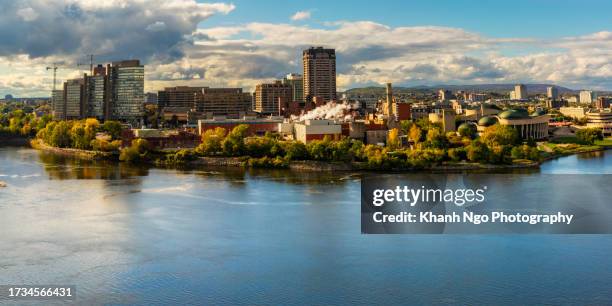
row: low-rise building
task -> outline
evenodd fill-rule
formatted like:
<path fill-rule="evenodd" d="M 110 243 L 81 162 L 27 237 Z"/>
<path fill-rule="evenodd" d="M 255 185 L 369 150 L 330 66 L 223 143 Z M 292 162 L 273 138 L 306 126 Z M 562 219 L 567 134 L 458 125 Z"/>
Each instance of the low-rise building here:
<path fill-rule="evenodd" d="M 313 140 L 319 140 L 323 139 L 327 136 L 334 140 L 340 139 L 342 132 L 342 126 L 330 120 L 320 119 L 310 119 L 302 122 L 295 123 L 294 127 L 295 135 L 295 139 L 304 143 L 307 143 Z"/>
<path fill-rule="evenodd" d="M 562 115 L 573 118 L 580 119 L 584 118 L 586 113 L 587 109 L 583 107 L 561 107 L 559 110 Z"/>
<path fill-rule="evenodd" d="M 265 135 L 266 132 L 279 132 L 279 124 L 284 122 L 282 117 L 272 116 L 265 118 L 258 118 L 254 116 L 246 116 L 240 119 L 230 119 L 221 116 L 219 117 L 215 117 L 211 119 L 198 120 L 198 134 L 201 135 L 207 130 L 214 129 L 218 127 L 224 128 L 225 130 L 229 132 L 235 127 L 243 124 L 249 127 L 247 131 L 248 135 Z"/>
<path fill-rule="evenodd" d="M 587 123 L 587 127 L 592 128 L 597 128 L 601 129 L 603 134 L 606 136 L 612 135 L 612 112 L 609 109 L 605 110 L 591 111 L 586 113 Z"/>
<path fill-rule="evenodd" d="M 529 115 L 526 110 L 520 109 L 510 109 L 512 110 L 507 110 L 495 116 L 494 119 L 490 117 L 485 117 L 478 121 L 478 129 L 480 133 L 487 127 L 497 123 L 504 125 L 510 126 L 516 129 L 521 139 L 544 139 L 548 137 L 548 124 L 550 116 L 541 111 L 537 111 Z"/>

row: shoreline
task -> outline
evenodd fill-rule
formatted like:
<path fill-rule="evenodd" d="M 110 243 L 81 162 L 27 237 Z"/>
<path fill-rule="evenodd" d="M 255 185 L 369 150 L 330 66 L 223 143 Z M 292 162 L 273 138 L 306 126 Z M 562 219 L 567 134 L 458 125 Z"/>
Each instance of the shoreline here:
<path fill-rule="evenodd" d="M 587 153 L 604 151 L 612 147 L 600 146 L 597 148 L 591 148 L 574 152 L 553 155 L 542 158 L 540 161 L 532 161 L 526 160 L 509 164 L 485 164 L 465 162 L 446 162 L 421 168 L 404 168 L 376 169 L 368 168 L 366 164 L 362 162 L 331 162 L 311 160 L 298 160 L 290 161 L 287 167 L 279 168 L 272 167 L 267 169 L 285 169 L 293 171 L 312 172 L 395 172 L 418 172 L 422 171 L 445 172 L 451 173 L 459 171 L 486 170 L 523 169 L 528 169 L 539 168 L 542 163 L 555 159 L 572 155 Z M 143 163 L 156 168 L 178 168 L 183 169 L 187 168 L 214 167 L 245 168 L 255 168 L 266 169 L 265 167 L 254 167 L 247 165 L 248 156 L 238 157 L 209 157 L 205 156 L 180 164 L 176 164 L 148 162 Z M 63 156 L 89 160 L 106 160 L 118 162 L 118 152 L 107 152 L 84 150 L 69 148 L 60 148 L 49 146 L 37 139 L 33 139 L 29 143 L 31 147 L 37 150 L 44 151 Z"/>
<path fill-rule="evenodd" d="M 492 170 L 515 169 L 538 168 L 542 162 L 557 158 L 574 154 L 585 153 L 604 150 L 604 147 L 599 149 L 562 155 L 558 155 L 547 157 L 540 162 L 528 161 L 522 163 L 518 163 L 499 165 L 464 162 L 452 163 L 446 162 L 438 165 L 434 165 L 421 168 L 408 168 L 374 169 L 368 168 L 366 164 L 362 162 L 332 162 L 309 160 L 300 160 L 290 161 L 288 167 L 284 168 L 293 171 L 324 172 L 378 172 L 382 171 L 393 172 L 425 171 L 444 172 L 451 172 L 471 170 Z M 63 156 L 89 160 L 108 160 L 118 162 L 118 152 L 107 152 L 84 150 L 69 148 L 59 148 L 46 145 L 40 140 L 35 139 L 30 141 L 30 146 L 37 150 L 44 151 Z M 154 162 L 147 162 L 148 165 L 159 168 L 212 167 L 249 168 L 259 168 L 246 165 L 247 157 L 199 157 L 196 159 L 179 165 L 169 164 L 157 164 Z"/>

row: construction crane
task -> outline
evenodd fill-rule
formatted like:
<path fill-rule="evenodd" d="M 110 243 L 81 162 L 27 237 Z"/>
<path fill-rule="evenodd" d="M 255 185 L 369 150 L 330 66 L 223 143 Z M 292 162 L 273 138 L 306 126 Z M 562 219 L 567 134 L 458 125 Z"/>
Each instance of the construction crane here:
<path fill-rule="evenodd" d="M 58 70 L 57 64 L 54 63 L 52 67 L 46 67 L 46 70 L 53 70 L 53 91 L 57 90 L 56 89 L 56 78 L 57 68 Z"/>
<path fill-rule="evenodd" d="M 93 75 L 93 70 L 94 58 L 94 54 L 90 54 L 86 56 L 90 57 L 89 58 L 90 74 L 91 75 Z M 84 63 L 77 63 L 77 67 L 82 66 L 88 65 Z"/>

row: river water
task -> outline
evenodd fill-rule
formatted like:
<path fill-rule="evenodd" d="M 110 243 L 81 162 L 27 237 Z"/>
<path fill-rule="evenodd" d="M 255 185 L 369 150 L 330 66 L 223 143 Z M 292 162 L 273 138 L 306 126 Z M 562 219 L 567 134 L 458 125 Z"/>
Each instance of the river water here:
<path fill-rule="evenodd" d="M 0 179 L 8 184 L 0 192 L 0 284 L 54 284 L 77 285 L 77 304 L 305 304 L 515 304 L 612 304 L 612 235 L 360 235 L 360 175 L 216 169 L 190 171 L 132 168 L 122 164 L 70 160 L 24 148 L 0 147 Z M 558 159 L 546 163 L 538 170 L 521 171 L 520 175 L 531 176 L 545 173 L 612 174 L 612 155 L 609 151 Z M 602 186 L 602 192 L 609 192 L 608 186 Z"/>

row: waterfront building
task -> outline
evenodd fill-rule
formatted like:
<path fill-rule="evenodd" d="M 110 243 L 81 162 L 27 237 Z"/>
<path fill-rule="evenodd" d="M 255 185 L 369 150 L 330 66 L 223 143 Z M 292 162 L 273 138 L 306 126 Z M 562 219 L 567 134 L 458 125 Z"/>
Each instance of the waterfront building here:
<path fill-rule="evenodd" d="M 265 118 L 259 118 L 255 116 L 245 116 L 239 119 L 229 119 L 223 116 L 219 116 L 211 119 L 202 119 L 198 120 L 198 134 L 201 135 L 207 131 L 219 127 L 223 128 L 228 132 L 238 125 L 248 125 L 247 135 L 251 136 L 256 135 L 263 136 L 267 132 L 279 132 L 279 126 L 283 121 L 283 117 L 273 116 Z"/>
<path fill-rule="evenodd" d="M 64 91 L 65 119 L 69 120 L 74 119 L 80 119 L 84 117 L 84 97 L 85 93 L 84 86 L 84 79 L 73 79 L 71 80 L 67 80 L 64 84 Z"/>
<path fill-rule="evenodd" d="M 117 120 L 132 123 L 138 123 L 142 118 L 144 114 L 144 66 L 140 64 L 140 60 L 126 60 L 124 61 L 114 62 L 107 66 L 107 72 L 109 76 L 110 93 L 109 100 L 107 104 L 106 114 L 105 118 L 112 120 Z"/>
<path fill-rule="evenodd" d="M 295 135 L 295 139 L 304 143 L 307 143 L 313 140 L 322 140 L 327 136 L 334 140 L 339 140 L 342 134 L 342 126 L 330 120 L 320 119 L 310 119 L 302 122 L 295 123 L 294 126 Z"/>
<path fill-rule="evenodd" d="M 594 91 L 586 90 L 582 90 L 581 92 L 580 90 L 579 101 L 582 104 L 590 104 L 594 102 L 597 97 L 596 93 L 592 92 Z"/>
<path fill-rule="evenodd" d="M 479 127 L 485 127 L 495 121 L 496 121 L 500 124 L 510 126 L 517 130 L 520 137 L 525 140 L 528 139 L 544 139 L 548 137 L 548 124 L 550 116 L 541 111 L 537 111 L 529 115 L 525 109 L 511 109 L 500 113 L 495 116 L 495 119 L 483 119 L 491 117 L 485 117 L 479 121 Z M 478 131 L 484 131 L 482 128 Z"/>
<path fill-rule="evenodd" d="M 256 88 L 255 95 L 255 105 L 254 110 L 261 114 L 271 114 L 278 115 L 281 111 L 281 106 L 286 104 L 292 100 L 292 88 L 291 86 L 280 81 L 276 81 L 272 83 L 257 84 Z"/>
<path fill-rule="evenodd" d="M 311 100 L 315 97 L 320 97 L 326 102 L 333 100 L 336 100 L 336 55 L 334 49 L 325 49 L 322 47 L 312 47 L 303 51 L 303 70 L 304 74 L 303 81 L 303 93 L 306 100 Z"/>
<path fill-rule="evenodd" d="M 66 116 L 65 109 L 64 90 L 53 90 L 52 93 L 51 104 L 52 102 L 52 114 L 55 119 L 61 120 L 65 120 Z"/>
<path fill-rule="evenodd" d="M 107 89 L 108 81 L 106 71 L 102 65 L 98 65 L 98 67 L 94 68 L 92 76 L 84 75 L 85 91 L 85 101 L 86 117 L 91 117 L 99 119 L 105 119 L 105 106 L 108 101 Z"/>
<path fill-rule="evenodd" d="M 559 97 L 558 88 L 555 86 L 548 86 L 547 89 L 547 98 L 554 100 L 557 100 Z"/>
<path fill-rule="evenodd" d="M 587 127 L 592 128 L 596 128 L 601 129 L 603 134 L 606 136 L 612 136 L 612 112 L 609 108 L 605 110 L 595 110 L 587 112 L 585 115 L 587 119 Z"/>
<path fill-rule="evenodd" d="M 291 102 L 299 102 L 302 107 L 304 104 L 304 82 L 303 77 L 299 74 L 293 73 L 289 73 L 283 80 L 283 84 L 287 85 L 291 87 L 292 97 Z"/>

